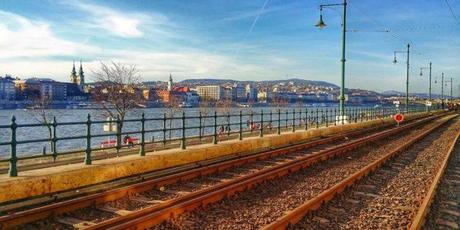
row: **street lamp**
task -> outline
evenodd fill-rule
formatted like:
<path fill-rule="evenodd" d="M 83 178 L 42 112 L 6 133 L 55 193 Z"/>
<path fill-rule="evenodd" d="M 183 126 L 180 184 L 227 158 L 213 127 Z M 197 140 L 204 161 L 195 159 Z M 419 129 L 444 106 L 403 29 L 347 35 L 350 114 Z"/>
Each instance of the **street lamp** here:
<path fill-rule="evenodd" d="M 408 112 L 409 96 L 409 70 L 410 64 L 409 66 L 410 54 L 410 44 L 407 44 L 407 51 L 394 51 L 394 58 L 393 63 L 396 64 L 397 62 L 397 53 L 406 53 L 407 60 L 406 62 L 407 66 L 406 73 L 406 103 L 405 107 L 406 113 Z"/>
<path fill-rule="evenodd" d="M 446 83 L 450 83 L 451 88 L 450 89 L 450 102 L 451 102 L 453 98 L 452 93 L 453 86 L 452 88 L 453 84 L 453 79 L 451 76 L 450 81 L 446 81 Z M 447 87 L 447 84 L 446 85 Z"/>
<path fill-rule="evenodd" d="M 345 113 L 345 61 L 346 63 L 345 55 L 346 33 L 346 26 L 347 10 L 346 12 L 347 6 L 347 0 L 343 0 L 343 3 L 333 4 L 322 4 L 318 7 L 320 7 L 320 18 L 318 22 L 315 26 L 319 28 L 319 29 L 323 29 L 326 25 L 323 20 L 322 13 L 323 8 L 331 7 L 336 6 L 343 6 L 342 27 L 342 56 L 341 60 L 342 64 L 341 71 L 341 84 L 339 102 L 339 112 L 340 118 L 343 121 Z"/>
<path fill-rule="evenodd" d="M 423 76 L 423 70 L 425 69 L 429 69 L 429 101 L 431 104 L 432 97 L 431 93 L 432 89 L 431 91 L 431 86 L 432 70 L 432 62 L 430 62 L 429 65 L 429 67 L 421 67 L 420 70 L 420 76 Z"/>
<path fill-rule="evenodd" d="M 443 110 L 444 108 L 444 73 L 442 73 L 441 76 L 441 104 Z M 435 79 L 435 83 L 436 85 L 438 81 L 436 80 L 438 79 Z"/>

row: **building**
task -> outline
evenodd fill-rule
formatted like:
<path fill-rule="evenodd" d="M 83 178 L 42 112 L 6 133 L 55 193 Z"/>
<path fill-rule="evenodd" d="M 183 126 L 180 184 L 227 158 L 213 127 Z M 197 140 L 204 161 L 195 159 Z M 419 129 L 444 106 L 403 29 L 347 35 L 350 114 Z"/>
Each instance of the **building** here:
<path fill-rule="evenodd" d="M 74 83 L 70 83 L 58 82 L 48 78 L 30 78 L 25 81 L 25 85 L 24 94 L 25 98 L 31 100 L 40 98 L 41 99 L 46 99 L 54 101 L 80 101 L 88 99 L 88 95 L 81 91 L 79 85 Z"/>
<path fill-rule="evenodd" d="M 11 76 L 7 75 L 4 76 L 6 77 L 0 77 L 0 100 L 15 100 L 16 96 L 16 90 L 14 80 Z"/>
<path fill-rule="evenodd" d="M 85 78 L 83 69 L 82 65 L 82 61 L 80 59 L 80 67 L 78 75 L 77 74 L 75 67 L 75 62 L 73 62 L 73 66 L 70 77 L 70 82 L 74 84 L 78 85 L 81 91 L 84 91 L 85 83 Z"/>
<path fill-rule="evenodd" d="M 233 100 L 237 102 L 246 102 L 247 100 L 246 88 L 241 84 L 239 83 L 235 83 L 233 87 L 234 94 L 234 98 Z"/>
<path fill-rule="evenodd" d="M 246 89 L 247 101 L 250 102 L 257 102 L 257 96 L 258 92 L 257 88 L 251 85 L 252 84 L 248 84 L 246 85 Z"/>
<path fill-rule="evenodd" d="M 200 97 L 201 100 L 206 99 L 204 100 L 209 100 L 216 101 L 220 100 L 224 98 L 224 89 L 222 86 L 216 85 L 212 85 L 208 86 L 197 86 L 197 93 Z"/>

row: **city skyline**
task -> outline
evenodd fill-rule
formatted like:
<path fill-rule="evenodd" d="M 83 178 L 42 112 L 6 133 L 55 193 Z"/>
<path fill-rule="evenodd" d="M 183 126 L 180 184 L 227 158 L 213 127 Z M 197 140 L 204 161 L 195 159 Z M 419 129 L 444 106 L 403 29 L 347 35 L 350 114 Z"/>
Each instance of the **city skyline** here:
<path fill-rule="evenodd" d="M 67 81 L 70 72 L 69 63 L 83 59 L 87 75 L 91 81 L 91 69 L 97 68 L 98 61 L 114 60 L 138 65 L 144 81 L 160 80 L 165 82 L 171 72 L 177 80 L 205 77 L 242 80 L 274 80 L 294 77 L 311 80 L 320 80 L 338 84 L 340 69 L 339 59 L 340 47 L 340 15 L 332 10 L 325 11 L 325 21 L 329 27 L 319 32 L 314 26 L 318 18 L 318 5 L 324 1 L 292 1 L 262 0 L 246 2 L 221 2 L 203 1 L 191 3 L 176 1 L 139 1 L 134 4 L 123 1 L 56 1 L 2 1 L 0 7 L 0 28 L 1 34 L 0 75 L 9 74 L 20 77 L 51 77 L 61 81 Z M 419 68 L 427 66 L 429 61 L 433 62 L 433 77 L 445 72 L 447 78 L 460 76 L 460 72 L 454 69 L 459 60 L 454 54 L 460 53 L 458 21 L 455 15 L 460 6 L 458 2 L 448 1 L 454 10 L 452 15 L 445 1 L 411 1 L 361 2 L 353 0 L 349 2 L 349 31 L 357 31 L 348 34 L 347 65 L 347 88 L 359 88 L 378 91 L 393 90 L 403 91 L 405 78 L 404 61 L 394 66 L 391 62 L 394 50 L 403 50 L 406 43 L 411 42 L 413 49 L 411 64 L 411 92 L 427 92 L 428 78 L 419 76 Z M 433 93 L 439 93 L 438 85 L 433 85 Z M 458 87 L 454 87 L 454 95 L 458 94 Z M 375 32 L 390 29 L 389 33 Z"/>

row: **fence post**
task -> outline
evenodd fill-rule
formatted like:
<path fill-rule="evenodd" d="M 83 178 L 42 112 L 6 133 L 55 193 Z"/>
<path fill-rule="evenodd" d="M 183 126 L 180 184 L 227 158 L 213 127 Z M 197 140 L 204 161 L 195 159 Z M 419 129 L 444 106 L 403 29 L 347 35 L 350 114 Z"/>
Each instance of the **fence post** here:
<path fill-rule="evenodd" d="M 296 121 L 295 117 L 295 113 L 296 113 L 295 109 L 293 109 L 292 122 L 292 132 L 295 132 L 296 128 L 295 130 L 295 119 Z"/>
<path fill-rule="evenodd" d="M 278 109 L 278 121 L 277 134 L 280 135 L 281 133 L 281 109 Z"/>
<path fill-rule="evenodd" d="M 243 140 L 243 135 L 242 120 L 242 112 L 240 109 L 239 114 L 239 140 Z"/>
<path fill-rule="evenodd" d="M 231 133 L 231 118 L 230 113 L 232 112 L 228 112 L 227 117 L 227 123 L 228 129 L 227 134 L 228 140 Z"/>
<path fill-rule="evenodd" d="M 263 115 L 263 110 L 261 110 L 260 119 L 260 132 L 259 136 L 262 137 L 263 137 L 264 128 L 263 119 L 264 113 Z"/>
<path fill-rule="evenodd" d="M 288 129 L 288 113 L 289 115 L 288 109 L 286 109 L 285 118 L 285 126 L 286 132 Z"/>
<path fill-rule="evenodd" d="M 86 126 L 87 124 L 86 140 L 86 144 L 85 159 L 85 163 L 86 165 L 90 165 L 92 164 L 91 153 L 91 118 L 90 114 L 87 115 L 87 119 Z M 119 130 L 119 126 L 117 126 L 117 130 Z M 117 117 L 117 123 L 119 119 Z M 118 153 L 118 150 L 117 151 Z"/>
<path fill-rule="evenodd" d="M 213 140 L 213 144 L 217 144 L 218 143 L 217 130 L 217 113 L 218 112 L 214 111 L 214 133 Z"/>
<path fill-rule="evenodd" d="M 57 154 L 57 133 L 56 135 L 57 125 L 56 118 L 57 117 L 53 116 L 53 124 L 52 122 L 53 129 L 52 146 L 52 150 L 53 162 L 56 162 Z"/>
<path fill-rule="evenodd" d="M 17 144 L 16 135 L 16 131 L 17 127 L 16 120 L 15 116 L 12 116 L 11 123 L 11 127 L 10 125 L 11 131 L 11 147 L 10 152 L 9 171 L 9 176 L 12 177 L 16 177 L 17 175 L 17 161 L 16 148 Z"/>
<path fill-rule="evenodd" d="M 318 124 L 319 118 L 319 110 L 317 107 L 316 112 L 316 119 L 315 124 L 316 122 L 316 128 L 319 128 L 319 122 Z"/>
<path fill-rule="evenodd" d="M 139 155 L 141 156 L 145 156 L 145 115 L 143 112 L 141 115 L 141 142 L 139 151 Z"/>
<path fill-rule="evenodd" d="M 117 140 L 117 144 L 116 148 L 117 156 L 119 156 L 119 151 L 121 148 L 121 139 L 122 141 L 121 134 L 121 122 L 120 117 L 121 116 L 117 115 L 117 121 L 116 119 L 117 127 L 117 134 L 116 132 Z"/>
<path fill-rule="evenodd" d="M 181 149 L 186 149 L 186 138 L 185 134 L 186 136 L 185 127 L 185 111 L 183 111 L 182 114 L 182 136 L 181 145 Z"/>
<path fill-rule="evenodd" d="M 269 125 L 270 134 L 272 134 L 272 128 L 273 124 L 272 115 L 272 113 L 273 115 L 272 110 L 270 110 L 270 122 L 269 123 L 270 127 Z"/>
<path fill-rule="evenodd" d="M 202 137 L 202 128 L 203 130 L 202 123 L 202 114 L 200 110 L 199 115 L 199 139 L 201 143 Z"/>
<path fill-rule="evenodd" d="M 308 130 L 308 109 L 306 106 L 305 111 L 305 122 L 304 120 L 305 126 L 305 130 Z"/>
<path fill-rule="evenodd" d="M 162 114 L 164 115 L 163 118 L 163 146 L 166 146 L 166 123 L 167 119 L 166 117 L 166 113 Z"/>

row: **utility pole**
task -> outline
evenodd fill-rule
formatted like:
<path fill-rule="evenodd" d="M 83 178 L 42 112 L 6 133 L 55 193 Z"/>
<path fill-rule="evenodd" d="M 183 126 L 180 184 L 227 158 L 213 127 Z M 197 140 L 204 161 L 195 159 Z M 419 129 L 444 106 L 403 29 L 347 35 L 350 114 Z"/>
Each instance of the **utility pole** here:
<path fill-rule="evenodd" d="M 442 78 L 441 89 L 441 101 L 442 109 L 444 109 L 444 73 L 442 73 L 442 77 L 440 78 Z"/>
<path fill-rule="evenodd" d="M 407 64 L 406 81 L 406 108 L 406 113 L 408 113 L 409 99 L 409 71 L 410 63 L 409 65 L 410 55 L 410 44 L 407 44 Z"/>
<path fill-rule="evenodd" d="M 429 65 L 429 100 L 431 103 L 432 97 L 431 93 L 432 89 L 431 83 L 432 71 L 432 62 L 430 62 Z"/>

